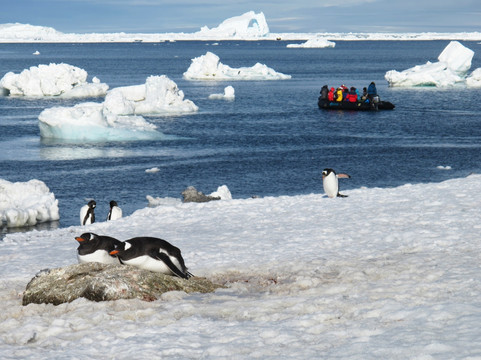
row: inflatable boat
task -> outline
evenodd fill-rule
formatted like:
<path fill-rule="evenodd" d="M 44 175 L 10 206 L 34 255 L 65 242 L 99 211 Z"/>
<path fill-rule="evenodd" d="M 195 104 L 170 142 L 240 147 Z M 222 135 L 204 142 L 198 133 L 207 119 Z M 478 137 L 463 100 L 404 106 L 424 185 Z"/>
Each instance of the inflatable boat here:
<path fill-rule="evenodd" d="M 319 96 L 318 105 L 320 109 L 337 110 L 342 110 L 365 111 L 390 110 L 395 109 L 395 105 L 388 101 L 358 102 L 341 101 L 341 102 L 334 101 L 330 101 L 326 99 L 322 99 Z"/>

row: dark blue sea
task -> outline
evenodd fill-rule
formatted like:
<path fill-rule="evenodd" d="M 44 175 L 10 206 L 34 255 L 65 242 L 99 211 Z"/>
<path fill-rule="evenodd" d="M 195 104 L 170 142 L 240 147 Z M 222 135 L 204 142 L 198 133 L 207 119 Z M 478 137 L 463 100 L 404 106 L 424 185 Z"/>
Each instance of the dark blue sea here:
<path fill-rule="evenodd" d="M 79 224 L 79 210 L 90 197 L 97 201 L 97 219 L 102 220 L 107 216 L 109 200 L 116 199 L 126 216 L 148 204 L 145 196 L 181 198 L 181 192 L 190 185 L 207 194 L 226 184 L 235 198 L 241 198 L 322 193 L 321 170 L 327 167 L 351 174 L 352 179 L 342 181 L 342 190 L 363 187 L 393 187 L 408 183 L 438 182 L 481 172 L 481 89 L 451 88 L 447 89 L 425 88 L 409 89 L 389 88 L 383 75 L 390 70 L 400 70 L 435 61 L 449 41 L 337 41 L 334 49 L 294 49 L 285 47 L 290 42 L 276 41 L 242 42 L 178 42 L 161 43 L 51 44 L 0 44 L 0 77 L 10 71 L 17 73 L 32 66 L 62 62 L 85 69 L 91 78 L 96 76 L 111 87 L 143 84 L 149 75 L 167 75 L 200 109 L 193 115 L 148 117 L 165 134 L 174 136 L 166 140 L 96 143 L 76 143 L 44 141 L 39 136 L 38 116 L 43 109 L 55 106 L 71 106 L 84 101 L 104 101 L 100 98 L 75 100 L 43 99 L 32 100 L 0 96 L 0 178 L 12 181 L 43 180 L 59 201 L 61 220 L 53 226 L 65 227 Z M 208 51 L 215 53 L 223 63 L 232 67 L 249 67 L 259 62 L 293 78 L 281 81 L 187 81 L 182 78 L 193 58 L 203 55 Z M 381 98 L 395 103 L 395 110 L 374 112 L 330 111 L 318 109 L 317 101 L 322 85 L 337 86 L 344 84 L 361 88 L 375 80 Z M 233 85 L 236 93 L 235 101 L 209 100 L 209 94 L 222 93 L 226 85 Z M 462 42 L 475 53 L 471 70 L 481 67 L 481 45 L 476 42 Z M 161 171 L 152 174 L 144 171 L 157 166 Z M 452 170 L 440 170 L 440 166 L 449 166 Z M 31 55 L 38 49 L 40 56 Z"/>

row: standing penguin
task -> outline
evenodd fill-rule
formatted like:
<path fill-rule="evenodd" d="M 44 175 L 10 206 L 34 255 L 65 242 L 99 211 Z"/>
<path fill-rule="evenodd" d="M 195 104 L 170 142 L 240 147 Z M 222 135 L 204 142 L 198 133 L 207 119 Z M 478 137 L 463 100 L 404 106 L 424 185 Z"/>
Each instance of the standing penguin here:
<path fill-rule="evenodd" d="M 80 211 L 80 221 L 81 225 L 86 225 L 91 224 L 95 222 L 95 215 L 94 210 L 96 206 L 96 204 L 95 200 L 92 200 L 88 202 L 88 204 L 83 206 Z"/>
<path fill-rule="evenodd" d="M 110 255 L 110 252 L 114 250 L 116 245 L 122 244 L 122 242 L 112 237 L 99 235 L 92 233 L 85 233 L 80 236 L 75 238 L 79 243 L 77 250 L 78 263 L 96 262 L 104 264 L 120 264 L 120 263 L 117 257 Z"/>
<path fill-rule="evenodd" d="M 107 217 L 107 221 L 111 220 L 115 220 L 121 218 L 122 216 L 122 211 L 120 207 L 118 207 L 118 205 L 116 201 L 112 200 L 111 202 L 110 200 L 110 209 Z"/>
<path fill-rule="evenodd" d="M 174 275 L 182 278 L 187 279 L 193 276 L 187 269 L 183 260 L 180 249 L 174 246 L 168 242 L 162 239 L 151 237 L 137 237 L 125 241 L 115 247 L 109 254 L 117 256 L 122 264 L 134 266 L 138 268 L 170 275 Z"/>
<path fill-rule="evenodd" d="M 350 175 L 345 174 L 341 173 L 342 174 L 337 174 L 333 169 L 327 168 L 322 171 L 323 187 L 325 192 L 329 198 L 342 197 L 347 197 L 347 195 L 343 195 L 339 193 L 339 189 L 338 178 L 350 178 Z"/>

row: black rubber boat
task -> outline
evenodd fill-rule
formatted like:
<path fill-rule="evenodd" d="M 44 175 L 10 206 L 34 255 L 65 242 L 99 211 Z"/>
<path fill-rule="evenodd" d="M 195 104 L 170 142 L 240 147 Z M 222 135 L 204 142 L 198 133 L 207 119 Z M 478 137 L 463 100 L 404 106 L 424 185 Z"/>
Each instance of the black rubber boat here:
<path fill-rule="evenodd" d="M 320 109 L 335 110 L 342 110 L 365 111 L 390 110 L 394 110 L 395 105 L 388 101 L 384 101 L 370 102 L 369 103 L 363 102 L 354 102 L 344 101 L 338 102 L 334 101 L 330 101 L 326 99 L 322 99 L 319 96 L 318 105 Z"/>

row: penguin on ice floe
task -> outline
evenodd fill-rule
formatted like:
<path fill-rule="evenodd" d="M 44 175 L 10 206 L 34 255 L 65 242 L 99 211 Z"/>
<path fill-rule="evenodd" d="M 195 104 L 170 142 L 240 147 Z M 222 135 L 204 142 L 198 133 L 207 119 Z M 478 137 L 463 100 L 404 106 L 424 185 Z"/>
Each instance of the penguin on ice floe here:
<path fill-rule="evenodd" d="M 111 202 L 110 200 L 110 209 L 107 217 L 107 221 L 111 220 L 115 220 L 121 218 L 122 216 L 122 211 L 120 207 L 118 205 L 116 201 L 112 200 Z"/>
<path fill-rule="evenodd" d="M 339 194 L 339 189 L 338 178 L 350 178 L 350 175 L 342 173 L 338 174 L 332 169 L 327 168 L 322 171 L 323 187 L 326 194 L 329 198 L 342 197 L 347 197 L 347 195 Z"/>
<path fill-rule="evenodd" d="M 150 271 L 163 273 L 169 275 L 174 275 L 182 278 L 187 279 L 193 276 L 190 272 L 188 272 L 181 254 L 180 249 L 162 239 L 151 237 L 136 237 L 117 244 L 114 250 L 110 252 L 110 255 L 117 256 L 122 264 L 133 266 Z"/>
<path fill-rule="evenodd" d="M 92 200 L 88 202 L 88 204 L 83 206 L 80 211 L 80 221 L 81 225 L 86 225 L 91 224 L 95 222 L 95 215 L 94 210 L 96 206 L 96 204 L 95 200 Z"/>
<path fill-rule="evenodd" d="M 109 236 L 103 236 L 92 233 L 85 233 L 80 236 L 75 238 L 79 243 L 79 247 L 77 249 L 77 255 L 79 263 L 96 262 L 106 264 L 118 264 L 120 263 L 117 257 L 110 255 L 110 252 L 114 250 L 116 245 L 121 244 L 121 241 Z"/>

